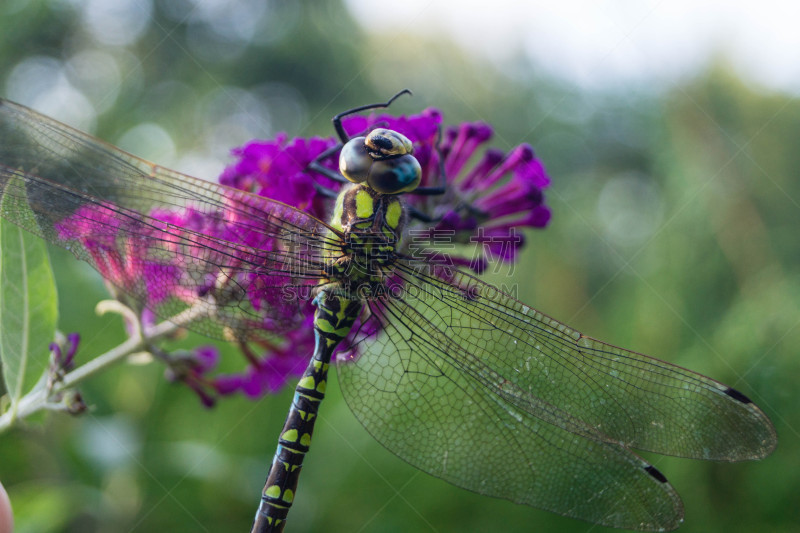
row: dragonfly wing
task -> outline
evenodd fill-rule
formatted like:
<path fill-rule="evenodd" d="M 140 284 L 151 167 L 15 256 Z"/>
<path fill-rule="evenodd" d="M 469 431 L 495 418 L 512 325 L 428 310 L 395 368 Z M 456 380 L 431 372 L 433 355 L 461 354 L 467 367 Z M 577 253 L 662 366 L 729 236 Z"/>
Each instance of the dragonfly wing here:
<path fill-rule="evenodd" d="M 560 425 L 551 420 L 561 415 L 553 408 L 543 420 L 521 406 L 539 401 L 525 391 L 515 390 L 496 377 L 492 387 L 477 375 L 489 371 L 458 360 L 461 355 L 442 337 L 443 331 L 434 326 L 422 331 L 417 321 L 426 315 L 407 303 L 388 303 L 380 312 L 386 320 L 377 336 L 357 345 L 358 359 L 338 364 L 339 383 L 348 406 L 371 435 L 393 453 L 422 471 L 479 494 L 502 498 L 606 526 L 642 530 L 671 530 L 679 527 L 684 511 L 678 494 L 660 473 L 625 447 L 603 439 L 591 438 L 594 432 L 572 419 Z"/>
<path fill-rule="evenodd" d="M 207 306 L 207 319 L 191 328 L 221 338 L 251 339 L 296 327 L 306 315 L 307 298 L 298 298 L 296 289 L 310 289 L 324 274 L 321 266 L 341 253 L 337 236 L 326 224 L 288 205 L 161 168 L 24 107 L 0 99 L 0 215 L 87 261 L 123 292 L 166 319 L 191 305 Z"/>
<path fill-rule="evenodd" d="M 535 415 L 539 404 L 552 406 L 627 447 L 682 457 L 729 461 L 764 458 L 774 449 L 777 439 L 773 425 L 763 412 L 743 394 L 719 382 L 678 366 L 638 353 L 622 349 L 588 337 L 525 305 L 499 290 L 463 272 L 448 270 L 446 274 L 432 275 L 413 262 L 399 262 L 397 273 L 406 287 L 408 306 L 416 307 L 416 320 L 423 318 L 442 334 L 432 341 L 440 347 L 445 338 L 449 347 L 456 346 L 455 362 L 471 367 L 483 367 L 537 398 L 533 410 Z M 485 385 L 491 387 L 493 382 L 476 373 Z"/>
<path fill-rule="evenodd" d="M 629 449 L 640 448 L 675 455 L 731 460 L 750 459 L 767 455 L 775 445 L 775 431 L 766 416 L 745 397 L 722 384 L 679 367 L 593 340 L 526 306 L 493 287 L 461 272 L 432 275 L 427 267 L 401 259 L 394 274 L 402 287 L 402 297 L 371 301 L 372 320 L 380 322 L 377 336 L 362 338 L 353 349 L 356 359 L 339 365 L 341 388 L 350 408 L 373 436 L 397 455 L 421 469 L 464 488 L 607 525 L 638 529 L 676 528 L 682 513 L 679 499 L 665 479 Z"/>

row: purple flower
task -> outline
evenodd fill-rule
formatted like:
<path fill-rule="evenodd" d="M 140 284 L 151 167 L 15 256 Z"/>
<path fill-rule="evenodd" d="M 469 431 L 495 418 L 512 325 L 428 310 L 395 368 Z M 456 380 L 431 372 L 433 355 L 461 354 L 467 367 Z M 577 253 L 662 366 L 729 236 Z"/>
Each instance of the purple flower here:
<path fill-rule="evenodd" d="M 49 345 L 49 348 L 52 353 L 51 357 L 50 374 L 60 378 L 74 368 L 74 358 L 80 342 L 80 334 L 72 332 L 68 334 L 63 343 L 54 342 Z M 63 351 L 66 346 L 66 355 Z"/>
<path fill-rule="evenodd" d="M 423 171 L 422 186 L 435 187 L 444 184 L 449 191 L 444 195 L 429 197 L 408 195 L 409 204 L 432 215 L 436 222 L 432 225 L 419 224 L 412 231 L 416 237 L 407 247 L 421 246 L 424 254 L 436 254 L 436 240 L 479 243 L 488 257 L 466 258 L 444 254 L 425 258 L 445 268 L 437 268 L 437 275 L 447 280 L 446 265 L 462 266 L 480 272 L 491 258 L 512 261 L 523 240 L 518 228 L 529 227 L 542 228 L 549 222 L 550 212 L 544 203 L 543 191 L 550 183 L 542 164 L 528 145 L 519 146 L 507 154 L 489 148 L 480 153 L 492 136 L 492 129 L 484 123 L 465 124 L 447 129 L 438 151 L 442 115 L 437 109 L 427 109 L 417 116 L 399 117 L 384 114 L 373 117 L 354 116 L 343 119 L 343 126 L 348 135 L 355 136 L 375 127 L 384 127 L 401 132 L 414 143 L 414 151 Z M 319 194 L 313 183 L 335 189 L 337 185 L 307 169 L 307 165 L 336 142 L 332 139 L 288 139 L 280 135 L 275 141 L 256 141 L 233 151 L 239 160 L 225 170 L 221 178 L 222 183 L 276 199 L 304 210 L 323 220 L 329 219 L 333 205 L 329 198 Z M 291 375 L 301 376 L 313 347 L 313 307 L 306 308 L 307 318 L 302 326 L 286 335 L 286 343 L 280 346 L 267 346 L 262 357 L 251 356 L 249 368 L 242 374 L 219 376 L 215 383 L 220 394 L 239 392 L 254 398 L 281 388 Z M 357 345 L 378 333 L 377 328 L 357 327 L 344 344 L 337 358 L 345 360 L 357 357 Z M 335 170 L 337 158 L 332 157 L 322 163 Z"/>
<path fill-rule="evenodd" d="M 69 333 L 66 338 L 59 342 L 50 343 L 51 358 L 48 370 L 46 387 L 48 392 L 48 401 L 54 404 L 59 404 L 67 412 L 73 415 L 79 415 L 87 409 L 79 391 L 72 389 L 53 392 L 57 384 L 63 381 L 66 375 L 74 368 L 75 357 L 81 337 L 78 333 Z"/>
<path fill-rule="evenodd" d="M 265 351 L 264 356 L 258 356 L 245 347 L 245 352 L 250 364 L 244 373 L 220 375 L 215 378 L 214 385 L 219 394 L 225 395 L 240 392 L 251 398 L 256 399 L 267 393 L 274 393 L 280 390 L 291 378 L 301 376 L 306 367 L 310 356 L 314 348 L 313 319 L 313 306 L 309 304 L 307 319 L 299 329 L 288 332 L 280 346 L 261 344 Z"/>
<path fill-rule="evenodd" d="M 318 218 L 325 219 L 329 214 L 329 201 L 317 193 L 314 183 L 330 188 L 335 186 L 329 179 L 307 170 L 307 165 L 323 152 L 337 143 L 332 139 L 312 138 L 308 139 L 296 138 L 288 142 L 286 134 L 279 134 L 274 141 L 254 141 L 242 147 L 233 149 L 232 153 L 238 160 L 224 170 L 219 179 L 220 183 L 282 202 L 309 213 Z M 333 170 L 339 167 L 336 161 L 332 159 L 324 163 Z"/>
<path fill-rule="evenodd" d="M 179 352 L 172 354 L 164 354 L 168 367 L 166 374 L 167 380 L 173 382 L 182 382 L 196 393 L 205 407 L 214 407 L 216 391 L 212 378 L 205 376 L 215 369 L 219 360 L 219 351 L 215 346 L 207 345 L 198 347 L 188 352 Z"/>
<path fill-rule="evenodd" d="M 448 128 L 441 149 L 449 190 L 460 202 L 451 202 L 435 227 L 435 231 L 454 230 L 456 242 L 478 242 L 490 257 L 485 259 L 514 260 L 518 249 L 525 243 L 517 229 L 527 227 L 544 228 L 550 220 L 550 210 L 544 203 L 543 190 L 549 185 L 550 180 L 541 162 L 528 144 L 519 145 L 506 155 L 496 149 L 486 149 L 481 156 L 477 152 L 491 138 L 492 130 L 487 124 L 473 123 Z M 477 161 L 470 167 L 467 163 L 477 157 Z M 485 265 L 485 260 L 475 263 Z"/>
<path fill-rule="evenodd" d="M 283 134 L 270 141 L 254 141 L 232 151 L 236 159 L 220 176 L 220 183 L 229 186 L 210 206 L 155 209 L 146 224 L 134 217 L 124 218 L 114 206 L 97 205 L 84 207 L 56 227 L 61 239 L 79 242 L 103 276 L 157 311 L 175 308 L 175 301 L 190 305 L 206 294 L 222 305 L 217 319 L 227 328 L 222 334 L 240 339 L 245 332 L 251 343 L 242 345 L 248 367 L 241 373 L 212 376 L 217 360 L 198 350 L 180 379 L 196 391 L 205 405 L 213 404 L 213 394 L 242 393 L 253 399 L 278 390 L 288 381 L 302 373 L 314 348 L 312 289 L 324 275 L 316 246 L 303 250 L 304 238 L 290 244 L 285 236 L 298 212 L 237 191 L 244 191 L 281 202 L 327 222 L 334 208 L 334 198 L 320 189 L 338 191 L 342 185 L 309 169 L 309 164 L 338 143 L 335 138 L 290 138 Z M 551 216 L 542 192 L 550 183 L 544 167 L 528 145 L 521 145 L 506 153 L 486 147 L 493 133 L 487 124 L 473 123 L 441 129 L 442 117 L 438 110 L 428 109 L 417 115 L 396 117 L 389 115 L 344 117 L 342 124 L 349 136 L 356 136 L 378 126 L 399 131 L 411 140 L 422 171 L 422 187 L 446 186 L 445 194 L 430 196 L 407 194 L 407 204 L 434 222 L 412 221 L 400 252 L 433 265 L 433 274 L 447 281 L 451 278 L 449 267 L 456 266 L 482 272 L 490 260 L 512 261 L 523 242 L 521 227 L 545 228 Z M 337 356 L 339 360 L 358 357 L 358 346 L 380 332 L 375 320 L 362 325 L 358 322 Z M 471 258 L 449 253 L 455 243 L 475 243 L 481 253 Z M 338 153 L 320 162 L 333 171 L 338 170 Z M 391 278 L 388 285 L 403 287 L 401 280 Z M 382 303 L 378 299 L 370 304 L 380 313 Z M 195 257 L 201 248 L 203 264 Z M 127 236 L 121 245 L 120 234 Z M 234 298 L 232 306 L 225 298 Z"/>

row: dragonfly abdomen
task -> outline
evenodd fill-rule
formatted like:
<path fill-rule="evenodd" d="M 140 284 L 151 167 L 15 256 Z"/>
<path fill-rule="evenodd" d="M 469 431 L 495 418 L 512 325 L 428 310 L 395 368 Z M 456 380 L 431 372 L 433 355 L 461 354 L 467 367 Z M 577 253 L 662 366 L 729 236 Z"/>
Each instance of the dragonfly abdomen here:
<path fill-rule="evenodd" d="M 252 533 L 277 532 L 282 531 L 295 494 L 304 457 L 310 448 L 311 439 L 320 404 L 324 397 L 327 383 L 327 375 L 332 355 L 337 346 L 349 333 L 362 308 L 360 300 L 351 300 L 322 291 L 314 301 L 317 306 L 314 322 L 316 344 L 313 356 L 298 383 L 293 401 L 280 436 L 278 446 L 263 489 L 261 502 L 254 521 Z"/>
<path fill-rule="evenodd" d="M 379 293 L 383 287 L 388 271 L 396 257 L 396 250 L 406 219 L 404 205 L 399 197 L 379 193 L 365 186 L 354 185 L 344 189 L 337 199 L 331 226 L 342 232 L 342 256 L 331 261 L 325 268 L 330 283 L 325 286 L 314 301 L 317 306 L 314 322 L 316 344 L 314 354 L 296 389 L 294 400 L 280 436 L 278 447 L 262 493 L 262 500 L 255 519 L 253 532 L 282 531 L 296 489 L 303 460 L 310 447 L 311 435 L 320 403 L 324 397 L 328 369 L 333 352 L 340 342 L 348 335 L 366 300 Z"/>

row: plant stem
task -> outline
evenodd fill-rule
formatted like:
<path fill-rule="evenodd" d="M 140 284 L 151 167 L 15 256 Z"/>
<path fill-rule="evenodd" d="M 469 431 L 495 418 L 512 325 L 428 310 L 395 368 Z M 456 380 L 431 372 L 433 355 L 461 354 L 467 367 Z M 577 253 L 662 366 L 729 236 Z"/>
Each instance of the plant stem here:
<path fill-rule="evenodd" d="M 12 427 L 14 423 L 50 406 L 49 397 L 57 393 L 70 388 L 93 375 L 98 373 L 128 356 L 134 353 L 149 349 L 151 344 L 171 334 L 202 316 L 207 314 L 207 307 L 202 304 L 198 304 L 147 330 L 146 335 L 142 335 L 140 327 L 123 343 L 68 373 L 49 390 L 45 387 L 36 387 L 20 399 L 15 410 L 11 409 L 0 416 L 0 434 Z"/>

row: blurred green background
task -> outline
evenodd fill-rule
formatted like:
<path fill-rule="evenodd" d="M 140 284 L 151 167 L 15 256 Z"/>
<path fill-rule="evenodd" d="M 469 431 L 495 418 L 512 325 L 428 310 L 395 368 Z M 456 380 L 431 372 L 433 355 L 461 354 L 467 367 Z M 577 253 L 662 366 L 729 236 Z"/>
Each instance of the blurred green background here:
<path fill-rule="evenodd" d="M 474 32 L 466 49 L 435 28 L 450 23 L 446 11 L 370 12 L 363 3 L 196 0 L 6 0 L 0 4 L 0 93 L 158 163 L 211 179 L 222 169 L 233 146 L 284 131 L 294 136 L 330 135 L 329 117 L 352 106 L 383 100 L 404 86 L 415 90 L 415 97 L 401 100 L 392 111 L 410 113 L 434 105 L 444 111 L 446 124 L 484 119 L 496 128 L 495 146 L 506 149 L 525 141 L 533 145 L 554 180 L 546 195 L 554 215 L 549 229 L 528 234 L 528 244 L 513 274 L 520 299 L 592 336 L 699 371 L 744 391 L 774 420 L 779 436 L 778 450 L 762 463 L 724 464 L 648 456 L 681 493 L 686 509 L 685 532 L 800 531 L 800 396 L 797 392 L 800 298 L 800 104 L 790 90 L 771 88 L 733 68 L 723 53 L 686 75 L 654 62 L 650 78 L 627 79 L 610 68 L 603 84 L 556 75 L 521 49 L 508 51 L 502 60 L 475 52 L 505 28 L 525 26 L 525 14 L 484 18 L 487 33 Z M 166 383 L 161 366 L 125 364 L 80 387 L 92 410 L 82 417 L 50 416 L 0 436 L 0 476 L 15 506 L 19 532 L 247 531 L 291 396 L 291 391 L 255 402 L 233 397 L 206 411 L 188 389 Z M 333 377 L 290 518 L 289 531 L 599 531 L 603 528 L 460 490 L 410 468 L 371 439 L 342 402 Z M 108 296 L 97 274 L 59 249 L 52 252 L 60 292 L 61 330 L 82 333 L 80 356 L 87 358 L 119 343 L 124 336 L 118 318 L 95 316 L 94 303 Z M 556 33 L 585 32 L 602 23 L 591 18 L 550 28 Z M 227 364 L 234 368 L 242 361 L 234 349 L 226 349 Z M 383 26 L 392 16 L 403 17 L 399 27 Z M 454 14 L 470 6 L 451 3 Z"/>

